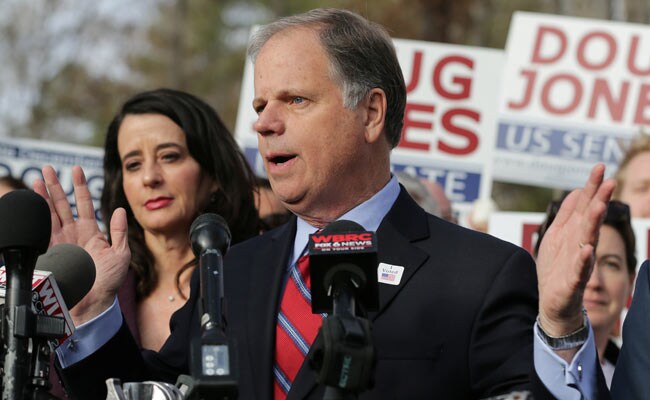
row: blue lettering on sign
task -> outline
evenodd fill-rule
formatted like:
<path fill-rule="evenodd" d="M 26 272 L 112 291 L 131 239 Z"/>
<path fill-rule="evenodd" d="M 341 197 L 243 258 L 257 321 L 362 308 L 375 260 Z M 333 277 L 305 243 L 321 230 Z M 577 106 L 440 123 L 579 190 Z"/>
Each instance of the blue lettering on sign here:
<path fill-rule="evenodd" d="M 601 133 L 576 129 L 567 129 L 554 127 L 522 124 L 510 122 L 500 122 L 497 137 L 497 148 L 513 152 L 547 156 L 565 159 L 570 159 L 589 162 L 602 162 L 610 164 L 617 164 L 623 155 L 623 150 L 629 142 L 630 138 L 609 133 Z"/>
<path fill-rule="evenodd" d="M 2 157 L 13 158 L 17 158 L 19 151 L 19 150 L 18 146 L 3 142 L 0 142 L 0 156 Z"/>
<path fill-rule="evenodd" d="M 23 148 L 19 148 L 15 158 L 26 159 L 32 162 L 37 162 L 69 166 L 78 165 L 82 165 L 88 168 L 103 168 L 103 156 L 90 156 L 72 152 L 43 150 L 44 149 L 25 147 Z"/>
<path fill-rule="evenodd" d="M 395 172 L 404 171 L 412 175 L 434 181 L 440 184 L 445 189 L 445 193 L 451 202 L 472 202 L 478 199 L 482 175 L 479 173 L 441 168 L 428 166 L 420 166 L 403 164 L 392 162 L 392 170 Z"/>

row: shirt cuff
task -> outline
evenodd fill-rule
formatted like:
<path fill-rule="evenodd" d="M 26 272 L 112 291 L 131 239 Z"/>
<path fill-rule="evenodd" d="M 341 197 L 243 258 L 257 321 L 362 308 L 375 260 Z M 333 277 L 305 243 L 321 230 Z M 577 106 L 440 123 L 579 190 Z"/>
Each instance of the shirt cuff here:
<path fill-rule="evenodd" d="M 119 330 L 122 324 L 123 319 L 117 296 L 112 305 L 102 313 L 93 319 L 84 323 L 77 327 L 71 336 L 56 349 L 57 356 L 62 367 L 66 368 L 84 359 L 94 353 L 111 339 Z"/>
<path fill-rule="evenodd" d="M 548 390 L 557 398 L 571 400 L 591 400 L 596 398 L 596 372 L 597 358 L 592 328 L 587 318 L 589 334 L 586 341 L 577 352 L 570 364 L 560 357 L 548 346 L 542 340 L 539 336 L 539 326 L 535 322 L 534 329 L 534 363 L 537 374 Z"/>

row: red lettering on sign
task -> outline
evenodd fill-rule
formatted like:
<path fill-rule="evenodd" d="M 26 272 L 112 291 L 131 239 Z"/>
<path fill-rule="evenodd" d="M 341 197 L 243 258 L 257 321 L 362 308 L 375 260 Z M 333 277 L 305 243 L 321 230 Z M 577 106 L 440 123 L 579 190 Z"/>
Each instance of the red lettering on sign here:
<path fill-rule="evenodd" d="M 420 74 L 422 61 L 422 52 L 417 50 L 414 54 L 413 67 L 411 74 L 411 79 L 406 88 L 406 92 L 408 93 L 412 92 L 416 88 L 419 83 Z"/>
<path fill-rule="evenodd" d="M 577 62 L 583 67 L 588 70 L 601 70 L 610 66 L 616 55 L 617 49 L 616 41 L 609 33 L 601 31 L 594 31 L 596 32 L 591 32 L 584 36 L 579 42 L 577 50 Z M 597 38 L 603 39 L 607 46 L 607 54 L 603 61 L 599 63 L 594 63 L 587 60 L 585 56 L 586 51 L 585 49 L 590 41 Z"/>
<path fill-rule="evenodd" d="M 529 104 L 531 99 L 535 81 L 536 80 L 537 72 L 532 70 L 525 70 L 525 69 L 521 71 L 521 75 L 526 78 L 526 82 L 523 99 L 518 103 L 511 101 L 508 102 L 508 107 L 511 109 L 520 109 L 525 108 Z"/>
<path fill-rule="evenodd" d="M 620 122 L 623 117 L 629 89 L 629 82 L 622 82 L 618 99 L 615 99 L 607 82 L 601 78 L 597 78 L 594 83 L 594 87 L 589 108 L 588 115 L 591 118 L 595 118 L 598 101 L 601 99 L 606 102 L 606 107 L 612 120 Z"/>
<path fill-rule="evenodd" d="M 419 142 L 411 140 L 408 134 L 408 130 L 412 128 L 416 128 L 430 130 L 433 128 L 433 123 L 428 121 L 420 121 L 414 120 L 411 113 L 414 111 L 425 112 L 433 114 L 436 108 L 432 105 L 428 105 L 413 103 L 407 103 L 404 116 L 404 125 L 399 146 L 404 148 L 427 151 L 428 151 L 431 145 L 427 142 Z"/>
<path fill-rule="evenodd" d="M 531 59 L 532 63 L 541 64 L 550 64 L 560 59 L 563 55 L 567 46 L 567 39 L 565 34 L 560 29 L 541 25 L 537 32 L 533 53 Z M 546 39 L 551 40 L 553 36 L 558 40 L 560 45 L 556 54 L 544 57 L 541 53 L 542 48 L 549 48 L 543 45 L 543 41 Z"/>
<path fill-rule="evenodd" d="M 564 73 L 555 75 L 546 82 L 543 87 L 541 97 L 542 106 L 548 111 L 555 114 L 566 114 L 574 111 L 580 102 L 583 92 L 582 86 L 579 80 L 575 76 Z M 561 106 L 555 105 L 551 103 L 551 95 L 550 95 L 553 85 L 561 81 L 565 81 L 573 86 L 573 92 L 572 90 L 573 98 L 567 106 Z"/>
<path fill-rule="evenodd" d="M 434 69 L 433 78 L 433 85 L 437 93 L 441 95 L 442 97 L 453 100 L 466 99 L 470 96 L 472 79 L 471 77 L 461 77 L 455 76 L 452 80 L 452 82 L 460 86 L 460 90 L 454 91 L 449 90 L 443 86 L 441 77 L 443 69 L 448 65 L 452 63 L 457 63 L 465 66 L 472 70 L 473 70 L 474 64 L 472 60 L 466 57 L 460 56 L 447 56 L 438 62 Z"/>
<path fill-rule="evenodd" d="M 646 76 L 650 75 L 650 64 L 646 69 L 642 69 L 637 66 L 634 59 L 637 59 L 637 55 L 639 44 L 639 39 L 638 35 L 633 35 L 631 40 L 630 47 L 630 51 L 628 55 L 627 64 L 629 70 L 632 74 L 642 76 Z"/>
<path fill-rule="evenodd" d="M 441 138 L 438 144 L 438 149 L 449 154 L 462 155 L 466 155 L 472 153 L 477 149 L 479 142 L 478 136 L 473 132 L 454 123 L 454 118 L 458 116 L 464 116 L 476 122 L 480 122 L 480 114 L 474 110 L 457 108 L 449 110 L 442 116 L 442 127 L 454 135 L 460 136 L 466 139 L 467 143 L 464 147 L 457 147 L 446 144 Z"/>
<path fill-rule="evenodd" d="M 650 96 L 649 98 L 650 90 L 650 85 L 646 84 L 641 84 L 640 90 L 634 121 L 635 124 L 640 124 L 645 125 L 650 124 L 650 116 L 646 116 L 646 111 L 650 103 Z"/>
<path fill-rule="evenodd" d="M 522 248 L 526 249 L 533 256 L 535 246 L 538 239 L 537 236 L 537 232 L 540 224 L 524 223 L 522 229 L 522 240 L 521 238 Z"/>

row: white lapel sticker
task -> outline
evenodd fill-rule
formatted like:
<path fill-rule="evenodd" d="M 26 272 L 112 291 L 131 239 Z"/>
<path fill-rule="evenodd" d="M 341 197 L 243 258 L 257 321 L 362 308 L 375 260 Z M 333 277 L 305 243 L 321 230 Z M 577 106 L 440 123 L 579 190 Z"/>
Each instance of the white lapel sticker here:
<path fill-rule="evenodd" d="M 378 282 L 391 285 L 399 285 L 403 274 L 404 268 L 403 266 L 392 265 L 384 263 L 380 263 L 377 270 Z"/>

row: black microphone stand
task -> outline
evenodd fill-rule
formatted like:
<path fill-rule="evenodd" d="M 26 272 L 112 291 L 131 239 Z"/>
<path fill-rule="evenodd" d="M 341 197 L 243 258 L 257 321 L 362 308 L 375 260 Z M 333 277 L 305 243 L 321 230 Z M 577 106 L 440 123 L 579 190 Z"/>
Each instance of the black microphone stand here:
<path fill-rule="evenodd" d="M 6 265 L 12 267 L 6 268 L 7 280 L 5 303 L 0 311 L 2 318 L 2 325 L 1 336 L 4 354 L 2 386 L 2 400 L 57 399 L 49 393 L 50 386 L 49 379 L 49 367 L 51 350 L 47 340 L 62 337 L 65 333 L 65 322 L 63 318 L 37 314 L 31 309 L 33 267 L 35 263 L 31 256 L 19 250 L 4 250 L 3 254 Z"/>
<path fill-rule="evenodd" d="M 36 259 L 36 255 L 17 249 L 8 249 L 3 252 L 6 269 L 7 284 L 5 298 L 5 306 L 2 318 L 2 336 L 4 344 L 4 354 L 2 400 L 22 400 L 26 389 L 30 366 L 29 353 L 29 338 L 16 331 L 29 322 L 24 318 L 29 316 L 30 309 L 26 309 L 31 303 L 31 282 Z"/>
<path fill-rule="evenodd" d="M 190 230 L 190 239 L 193 250 L 199 261 L 200 287 L 201 336 L 192 341 L 190 353 L 190 376 L 180 375 L 176 385 L 186 387 L 186 398 L 190 400 L 235 400 L 238 394 L 238 372 L 236 343 L 226 335 L 223 307 L 224 286 L 223 277 L 223 257 L 230 243 L 230 233 L 224 220 L 216 214 L 203 214 L 194 221 Z"/>
<path fill-rule="evenodd" d="M 223 293 L 223 289 L 216 291 L 219 281 L 217 277 L 223 273 L 223 266 L 221 255 L 215 251 L 201 256 L 206 265 L 200 265 L 201 285 L 201 291 L 205 289 L 203 310 L 201 319 L 202 331 L 201 337 L 194 339 L 192 343 L 190 358 L 190 367 L 191 377 L 181 375 L 177 384 L 189 386 L 185 397 L 190 400 L 214 399 L 233 400 L 237 398 L 237 373 L 235 345 L 234 341 L 227 338 L 224 327 L 221 308 L 222 304 L 220 296 L 211 297 L 207 293 Z"/>
<path fill-rule="evenodd" d="M 359 393 L 371 387 L 375 361 L 375 351 L 372 339 L 370 322 L 366 319 L 356 316 L 357 303 L 356 298 L 356 292 L 366 284 L 363 272 L 357 266 L 350 264 L 339 264 L 329 272 L 326 277 L 333 304 L 333 313 L 322 321 L 321 333 L 313 345 L 313 350 L 309 360 L 312 368 L 317 371 L 317 382 L 326 385 L 324 396 L 324 400 L 348 400 L 357 399 Z"/>
<path fill-rule="evenodd" d="M 49 380 L 50 362 L 52 351 L 49 341 L 45 336 L 35 336 L 33 340 L 31 360 L 32 360 L 32 373 L 28 382 L 27 396 L 26 399 L 35 400 L 55 400 L 59 398 L 49 393 L 51 386 Z M 48 319 L 59 320 L 61 325 L 61 332 L 64 332 L 64 319 L 60 317 L 39 316 L 36 318 L 44 317 Z M 46 325 L 57 325 L 58 321 L 51 324 L 47 321 Z"/>

